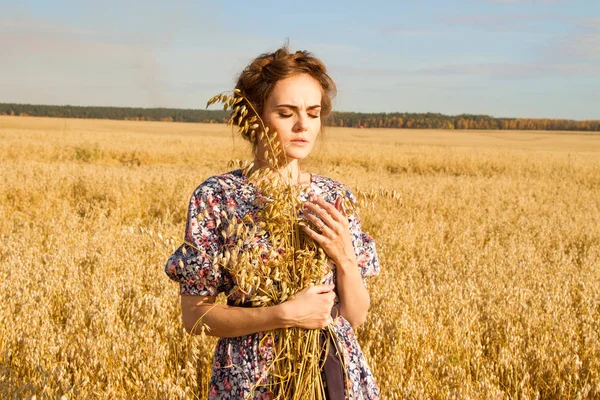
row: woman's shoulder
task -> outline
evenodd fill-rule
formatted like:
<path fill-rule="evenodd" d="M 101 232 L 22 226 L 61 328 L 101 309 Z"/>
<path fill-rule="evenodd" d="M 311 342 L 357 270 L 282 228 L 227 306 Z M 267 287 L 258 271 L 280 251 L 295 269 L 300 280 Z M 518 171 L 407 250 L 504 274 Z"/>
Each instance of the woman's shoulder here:
<path fill-rule="evenodd" d="M 312 174 L 312 186 L 315 191 L 319 195 L 323 196 L 326 200 L 331 202 L 335 201 L 340 195 L 349 199 L 353 202 L 356 202 L 356 198 L 349 188 L 343 183 L 339 181 L 332 178 L 317 174 Z"/>
<path fill-rule="evenodd" d="M 238 189 L 245 184 L 245 179 L 241 169 L 237 169 L 220 174 L 211 176 L 197 186 L 192 195 L 194 197 L 199 197 L 216 196 L 221 197 L 226 192 Z"/>

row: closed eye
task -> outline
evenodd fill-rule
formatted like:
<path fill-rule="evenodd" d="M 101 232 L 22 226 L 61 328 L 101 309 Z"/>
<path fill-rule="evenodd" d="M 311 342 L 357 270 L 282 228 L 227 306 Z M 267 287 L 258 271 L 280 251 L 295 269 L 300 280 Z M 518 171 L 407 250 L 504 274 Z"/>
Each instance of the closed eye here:
<path fill-rule="evenodd" d="M 291 118 L 293 115 L 293 113 L 287 113 L 279 112 L 278 115 L 282 118 Z M 308 113 L 307 115 L 312 118 L 315 119 L 319 118 L 321 114 L 317 113 Z"/>

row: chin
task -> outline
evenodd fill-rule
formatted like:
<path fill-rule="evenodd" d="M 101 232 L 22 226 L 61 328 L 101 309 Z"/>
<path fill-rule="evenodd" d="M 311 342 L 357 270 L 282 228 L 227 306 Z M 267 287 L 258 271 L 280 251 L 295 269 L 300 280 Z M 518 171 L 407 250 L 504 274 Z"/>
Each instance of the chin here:
<path fill-rule="evenodd" d="M 295 160 L 300 161 L 308 157 L 310 153 L 311 152 L 289 152 L 291 153 L 286 153 L 286 157 L 288 161 L 290 161 Z"/>

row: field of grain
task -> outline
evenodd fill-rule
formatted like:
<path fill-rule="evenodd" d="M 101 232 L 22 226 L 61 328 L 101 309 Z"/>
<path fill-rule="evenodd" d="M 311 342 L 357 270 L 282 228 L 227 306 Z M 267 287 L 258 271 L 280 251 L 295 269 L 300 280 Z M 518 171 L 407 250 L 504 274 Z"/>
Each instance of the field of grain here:
<path fill-rule="evenodd" d="M 304 168 L 341 180 L 357 193 L 369 194 L 361 209 L 363 228 L 377 240 L 383 273 L 368 281 L 373 304 L 367 321 L 358 331 L 360 343 L 381 387 L 383 399 L 600 399 L 600 135 L 542 132 L 363 130 L 329 129 Z M 0 117 L 0 398 L 139 399 L 203 398 L 215 338 L 187 336 L 182 327 L 177 286 L 162 271 L 171 251 L 164 238 L 182 239 L 188 199 L 195 187 L 210 175 L 227 171 L 227 160 L 248 157 L 251 149 L 222 125 Z M 381 190 L 396 191 L 398 196 L 385 195 Z"/>

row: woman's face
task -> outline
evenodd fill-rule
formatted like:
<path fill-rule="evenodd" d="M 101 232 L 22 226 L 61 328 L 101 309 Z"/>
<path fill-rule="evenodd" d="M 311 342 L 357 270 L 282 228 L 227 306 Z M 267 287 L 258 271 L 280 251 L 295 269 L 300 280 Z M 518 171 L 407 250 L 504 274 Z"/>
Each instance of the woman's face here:
<path fill-rule="evenodd" d="M 301 160 L 307 157 L 313 148 L 320 130 L 321 124 L 320 114 L 321 108 L 321 88 L 319 83 L 307 74 L 302 74 L 278 81 L 266 101 L 263 110 L 262 119 L 271 132 L 277 132 L 280 143 L 288 162 L 294 160 Z M 265 149 L 265 144 L 259 142 L 258 155 L 261 159 Z"/>

